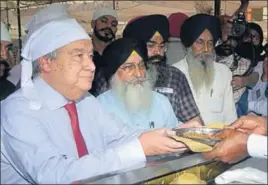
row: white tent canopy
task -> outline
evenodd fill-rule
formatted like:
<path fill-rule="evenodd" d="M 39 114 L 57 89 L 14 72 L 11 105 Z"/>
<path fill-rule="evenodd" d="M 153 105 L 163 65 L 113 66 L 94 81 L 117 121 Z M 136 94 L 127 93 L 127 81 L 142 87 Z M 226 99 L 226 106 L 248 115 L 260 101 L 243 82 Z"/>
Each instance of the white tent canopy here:
<path fill-rule="evenodd" d="M 174 12 L 182 12 L 187 14 L 192 15 L 199 11 L 204 11 L 204 9 L 213 11 L 214 5 L 214 1 L 201 0 L 197 1 L 81 1 L 59 0 L 45 0 L 41 1 L 33 0 L 26 1 L 20 1 L 19 5 L 20 7 L 20 16 L 22 29 L 22 36 L 24 33 L 24 28 L 23 26 L 29 18 L 31 16 L 36 13 L 39 9 L 51 3 L 68 3 L 68 10 L 71 15 L 78 20 L 81 25 L 89 32 L 91 32 L 91 26 L 90 24 L 93 10 L 99 7 L 107 7 L 114 8 L 117 10 L 119 18 L 119 26 L 118 33 L 119 35 L 127 22 L 127 21 L 137 16 L 151 14 L 161 14 L 168 15 Z M 10 31 L 13 38 L 17 38 L 18 32 L 17 5 L 17 1 L 5 0 L 7 1 L 1 1 L 1 21 L 5 22 L 10 24 Z M 240 3 L 239 1 L 221 1 L 221 13 L 230 15 L 239 7 Z M 266 6 L 266 2 L 260 1 L 250 1 L 250 7 L 262 7 Z M 262 22 L 258 22 L 263 28 L 265 33 L 267 30 L 267 20 Z"/>

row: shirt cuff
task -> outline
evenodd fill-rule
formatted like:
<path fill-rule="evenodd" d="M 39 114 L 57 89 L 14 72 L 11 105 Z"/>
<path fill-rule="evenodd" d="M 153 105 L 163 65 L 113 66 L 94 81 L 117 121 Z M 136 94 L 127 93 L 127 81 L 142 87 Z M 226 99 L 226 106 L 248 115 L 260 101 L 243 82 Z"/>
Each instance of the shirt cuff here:
<path fill-rule="evenodd" d="M 119 156 L 121 163 L 124 167 L 128 167 L 142 163 L 146 161 L 146 157 L 144 153 L 143 149 L 139 140 L 136 138 L 117 148 L 116 150 Z"/>
<path fill-rule="evenodd" d="M 254 134 L 251 134 L 248 138 L 247 145 L 247 149 L 250 156 L 254 157 L 263 158 L 267 158 L 267 136 L 258 135 Z"/>

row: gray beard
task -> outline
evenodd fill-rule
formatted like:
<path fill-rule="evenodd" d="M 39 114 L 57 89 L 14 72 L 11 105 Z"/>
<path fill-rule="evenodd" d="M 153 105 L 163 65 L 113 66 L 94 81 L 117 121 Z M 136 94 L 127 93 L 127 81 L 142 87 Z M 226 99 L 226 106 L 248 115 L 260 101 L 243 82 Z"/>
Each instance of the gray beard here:
<path fill-rule="evenodd" d="M 143 78 L 143 83 L 134 85 L 134 83 L 126 82 L 116 79 L 116 78 L 115 74 L 111 79 L 110 84 L 110 86 L 112 90 L 116 95 L 124 104 L 127 110 L 130 114 L 136 113 L 140 111 L 148 111 L 151 109 L 152 101 L 152 85 L 150 81 L 148 80 L 144 80 Z"/>
<path fill-rule="evenodd" d="M 213 83 L 214 79 L 215 70 L 214 67 L 215 58 L 215 54 L 214 50 L 213 53 L 209 54 L 205 57 L 199 56 L 194 56 L 193 52 L 191 48 L 188 48 L 186 56 L 186 58 L 189 68 L 189 74 L 194 90 L 198 96 L 198 93 L 199 95 L 201 89 L 210 89 Z"/>

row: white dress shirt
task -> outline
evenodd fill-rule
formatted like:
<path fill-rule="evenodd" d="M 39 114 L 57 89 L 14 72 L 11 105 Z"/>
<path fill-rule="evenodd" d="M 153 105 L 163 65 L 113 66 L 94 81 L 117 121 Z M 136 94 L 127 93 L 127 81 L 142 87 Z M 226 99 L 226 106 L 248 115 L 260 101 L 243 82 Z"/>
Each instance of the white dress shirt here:
<path fill-rule="evenodd" d="M 38 93 L 40 102 L 36 102 L 37 104 L 41 103 L 39 108 L 29 108 L 29 99 L 25 99 L 20 89 L 1 103 L 1 184 L 21 183 L 42 184 L 68 184 L 78 180 L 98 175 L 112 171 L 128 168 L 137 164 L 145 162 L 146 159 L 141 145 L 138 139 L 141 131 L 131 129 L 115 117 L 105 112 L 100 104 L 92 95 L 85 96 L 76 103 L 80 126 L 89 154 L 79 159 L 68 113 L 63 106 L 69 102 L 66 99 L 52 88 L 44 81 L 38 77 L 34 82 L 34 87 Z"/>
<path fill-rule="evenodd" d="M 214 80 L 211 89 L 203 88 L 201 91 L 201 93 L 197 94 L 194 89 L 189 75 L 188 64 L 185 57 L 184 59 L 174 64 L 173 66 L 181 70 L 185 75 L 187 79 L 193 94 L 196 103 L 199 109 L 202 118 L 205 124 L 214 123 L 221 123 L 230 124 L 236 120 L 237 118 L 236 110 L 233 95 L 233 91 L 231 86 L 232 74 L 228 67 L 222 64 L 214 62 L 215 72 Z"/>
<path fill-rule="evenodd" d="M 114 114 L 122 120 L 129 126 L 135 129 L 141 129 L 148 130 L 153 128 L 157 128 L 166 127 L 171 129 L 177 127 L 179 122 L 176 117 L 171 105 L 168 99 L 163 95 L 157 92 L 153 92 L 152 97 L 152 104 L 150 109 L 146 111 L 140 111 L 136 113 L 131 113 L 128 111 L 123 103 L 116 95 L 112 90 L 108 90 L 97 97 L 98 100 L 102 103 L 104 108 L 109 112 Z"/>
<path fill-rule="evenodd" d="M 251 134 L 248 139 L 247 144 L 247 149 L 250 156 L 260 158 L 267 158 L 267 136 L 258 135 L 254 134 Z"/>

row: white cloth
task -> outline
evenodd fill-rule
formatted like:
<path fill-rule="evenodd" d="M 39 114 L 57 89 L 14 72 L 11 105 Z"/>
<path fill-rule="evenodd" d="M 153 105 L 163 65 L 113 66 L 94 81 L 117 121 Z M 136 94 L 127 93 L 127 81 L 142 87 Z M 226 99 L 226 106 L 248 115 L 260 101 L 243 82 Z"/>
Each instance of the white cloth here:
<path fill-rule="evenodd" d="M 267 184 L 267 173 L 264 172 L 250 167 L 247 167 L 245 168 L 233 170 L 229 170 L 225 172 L 219 176 L 215 179 L 216 184 L 228 184 L 233 183 L 238 184 L 236 183 L 249 184 Z"/>
<path fill-rule="evenodd" d="M 11 42 L 11 41 L 8 30 L 5 24 L 1 22 L 1 41 L 6 41 Z"/>
<path fill-rule="evenodd" d="M 44 8 L 39 11 L 26 22 L 25 26 L 27 31 L 33 30 L 31 31 L 33 31 L 40 27 L 44 24 L 57 19 L 64 18 L 71 18 L 67 10 L 67 5 L 65 4 L 58 3 L 54 3 Z"/>
<path fill-rule="evenodd" d="M 237 118 L 236 110 L 233 95 L 233 91 L 231 86 L 232 74 L 228 67 L 222 64 L 214 62 L 215 70 L 214 82 L 211 89 L 202 89 L 200 94 L 196 94 L 192 83 L 189 75 L 188 64 L 185 58 L 184 59 L 172 65 L 181 70 L 185 75 L 187 79 L 192 92 L 196 103 L 198 107 L 202 118 L 205 124 L 214 123 L 221 123 L 230 124 L 236 120 Z"/>
<path fill-rule="evenodd" d="M 239 184 L 247 184 L 252 183 L 267 184 L 267 159 L 259 158 L 249 158 L 233 166 L 228 170 L 217 177 L 216 176 L 215 182 L 218 184 L 232 184 L 230 183 Z"/>
<path fill-rule="evenodd" d="M 116 11 L 110 8 L 98 8 L 100 9 L 96 9 L 93 14 L 92 19 L 92 20 L 96 20 L 101 17 L 107 15 L 113 16 L 114 18 L 118 19 Z"/>
<path fill-rule="evenodd" d="M 266 158 L 267 160 L 267 136 L 258 135 L 254 134 L 251 134 L 248 139 L 247 144 L 247 149 L 250 156 L 255 157 L 262 158 Z"/>
<path fill-rule="evenodd" d="M 22 37 L 22 45 L 24 45 L 26 40 L 27 40 L 30 35 L 39 28 L 43 26 L 45 24 L 49 22 L 54 20 L 58 20 L 66 18 L 71 18 L 71 17 L 68 13 L 66 4 L 56 3 L 54 3 L 44 8 L 39 11 L 28 20 L 25 25 L 27 34 L 26 35 Z"/>
<path fill-rule="evenodd" d="M 23 59 L 21 63 L 21 86 L 23 93 L 26 98 L 30 100 L 30 107 L 39 107 L 41 106 L 35 103 L 38 102 L 37 94 L 32 90 L 33 86 L 32 79 L 31 80 L 32 74 L 32 62 L 40 57 L 45 55 L 53 51 L 74 41 L 86 39 L 90 40 L 90 38 L 84 29 L 79 25 L 75 19 L 65 19 L 61 20 L 51 21 L 38 29 L 33 33 L 31 35 L 26 42 L 22 50 L 22 54 Z"/>

